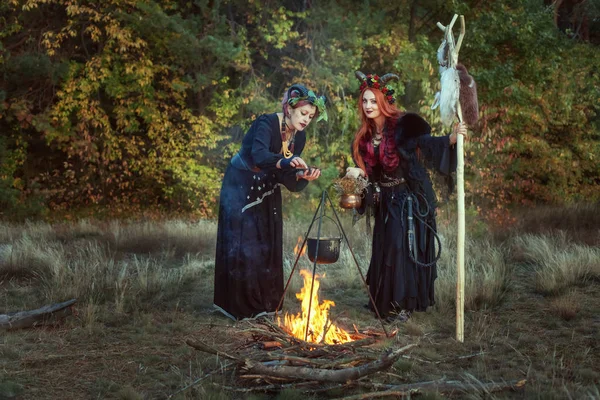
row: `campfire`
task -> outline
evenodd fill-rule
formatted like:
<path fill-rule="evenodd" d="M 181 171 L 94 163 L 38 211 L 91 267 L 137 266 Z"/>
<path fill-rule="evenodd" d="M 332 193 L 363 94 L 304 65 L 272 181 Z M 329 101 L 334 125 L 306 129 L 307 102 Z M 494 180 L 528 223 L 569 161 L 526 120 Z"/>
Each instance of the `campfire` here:
<path fill-rule="evenodd" d="M 303 243 L 303 239 L 302 236 L 299 236 L 298 239 L 296 246 L 294 248 L 294 254 L 297 255 L 300 253 L 300 256 L 305 255 L 306 251 L 306 246 L 302 247 L 302 249 L 299 247 L 301 247 Z"/>
<path fill-rule="evenodd" d="M 349 333 L 335 325 L 330 319 L 329 310 L 336 305 L 332 300 L 319 301 L 320 279 L 326 275 L 313 275 L 310 271 L 300 270 L 304 285 L 296 297 L 301 301 L 301 312 L 295 315 L 277 316 L 277 323 L 268 318 L 261 318 L 240 321 L 230 328 L 233 332 L 229 337 L 237 340 L 229 345 L 230 349 L 222 350 L 209 343 L 198 340 L 188 339 L 185 343 L 197 350 L 217 356 L 217 367 L 175 393 L 183 392 L 208 377 L 217 374 L 227 374 L 228 383 L 232 372 L 238 376 L 235 384 L 222 388 L 243 393 L 254 392 L 265 393 L 283 390 L 291 387 L 305 392 L 323 394 L 330 390 L 335 391 L 360 389 L 363 393 L 343 398 L 352 399 L 363 399 L 377 397 L 403 397 L 419 393 L 424 389 L 455 393 L 475 386 L 470 382 L 449 381 L 444 378 L 433 381 L 401 384 L 397 385 L 372 382 L 369 378 L 392 367 L 396 361 L 417 344 L 413 343 L 399 347 L 400 343 L 406 341 L 407 335 L 390 341 L 398 333 L 397 328 L 389 333 L 380 317 L 382 332 L 369 327 L 360 331 L 353 323 L 353 332 Z M 526 381 L 522 380 L 503 384 L 476 382 L 486 394 L 496 390 L 521 388 Z M 300 256 L 304 254 L 303 240 L 300 236 L 293 252 L 298 256 L 285 286 L 287 290 Z M 325 198 L 333 208 L 326 190 L 324 191 L 320 207 L 324 205 Z M 308 253 L 312 253 L 316 265 L 318 254 L 309 248 Z M 383 377 L 386 381 L 395 374 L 388 373 Z M 360 267 L 354 258 L 357 267 L 366 286 Z M 340 233 L 344 235 L 338 218 Z M 415 357 L 405 356 L 410 359 L 419 360 Z M 429 363 L 433 361 L 420 360 Z M 223 329 L 222 325 L 216 329 Z"/>
<path fill-rule="evenodd" d="M 318 293 L 320 285 L 319 279 L 325 276 L 317 274 L 314 278 L 314 285 L 311 299 L 311 288 L 313 277 L 310 271 L 305 270 L 301 270 L 300 273 L 304 280 L 304 284 L 300 291 L 296 296 L 301 302 L 302 312 L 295 315 L 285 314 L 283 320 L 278 318 L 278 325 L 286 330 L 293 336 L 300 339 L 313 343 L 338 344 L 353 341 L 348 332 L 338 327 L 330 320 L 329 313 L 330 308 L 335 306 L 334 302 L 330 300 L 319 301 Z M 308 336 L 307 333 L 307 323 L 308 325 Z"/>

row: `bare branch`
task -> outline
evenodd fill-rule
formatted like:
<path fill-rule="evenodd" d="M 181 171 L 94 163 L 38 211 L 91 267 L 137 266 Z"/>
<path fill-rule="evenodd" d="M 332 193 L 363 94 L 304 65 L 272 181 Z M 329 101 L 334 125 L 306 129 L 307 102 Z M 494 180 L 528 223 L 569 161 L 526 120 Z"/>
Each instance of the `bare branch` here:
<path fill-rule="evenodd" d="M 458 60 L 458 54 L 460 50 L 465 33 L 465 20 L 463 15 L 460 16 L 461 27 L 461 31 L 458 39 L 456 44 L 455 51 L 456 57 Z"/>

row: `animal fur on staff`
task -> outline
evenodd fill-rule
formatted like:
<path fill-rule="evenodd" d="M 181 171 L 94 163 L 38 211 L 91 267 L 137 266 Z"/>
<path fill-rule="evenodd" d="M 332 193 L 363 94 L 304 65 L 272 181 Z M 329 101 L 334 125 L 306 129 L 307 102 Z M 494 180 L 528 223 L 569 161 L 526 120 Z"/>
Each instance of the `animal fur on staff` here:
<path fill-rule="evenodd" d="M 445 39 L 438 49 L 437 55 L 439 66 L 439 70 L 441 77 L 441 90 L 436 95 L 432 110 L 440 106 L 440 114 L 442 123 L 447 126 L 451 125 L 457 113 L 457 104 L 460 103 L 462 112 L 463 122 L 470 126 L 474 126 L 478 120 L 478 109 L 477 86 L 473 77 L 468 73 L 467 69 L 464 65 L 459 63 L 454 67 L 449 67 L 448 54 L 448 45 Z"/>
<path fill-rule="evenodd" d="M 468 126 L 474 126 L 478 121 L 478 107 L 477 86 L 473 77 L 468 73 L 467 69 L 464 65 L 460 63 L 456 65 L 460 82 L 460 93 L 459 100 L 460 102 L 463 120 Z"/>

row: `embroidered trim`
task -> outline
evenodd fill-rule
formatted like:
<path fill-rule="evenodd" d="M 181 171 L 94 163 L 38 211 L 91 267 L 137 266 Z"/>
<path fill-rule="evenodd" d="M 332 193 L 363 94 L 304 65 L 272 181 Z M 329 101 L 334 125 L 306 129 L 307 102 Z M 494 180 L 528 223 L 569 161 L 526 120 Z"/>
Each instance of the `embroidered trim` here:
<path fill-rule="evenodd" d="M 242 208 L 242 213 L 248 209 L 261 203 L 262 203 L 265 197 L 270 195 L 274 193 L 277 188 L 281 186 L 281 184 L 280 183 L 276 183 L 271 190 L 268 191 L 263 193 L 261 197 L 255 201 L 248 204 Z"/>

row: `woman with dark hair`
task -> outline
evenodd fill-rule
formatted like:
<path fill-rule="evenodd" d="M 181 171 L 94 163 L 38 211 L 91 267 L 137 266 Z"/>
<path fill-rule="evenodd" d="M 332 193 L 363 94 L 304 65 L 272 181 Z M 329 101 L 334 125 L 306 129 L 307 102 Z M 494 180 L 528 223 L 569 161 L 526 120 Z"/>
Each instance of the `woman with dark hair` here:
<path fill-rule="evenodd" d="M 226 171 L 221 189 L 215 265 L 214 294 L 214 307 L 233 320 L 257 316 L 275 311 L 283 294 L 283 273 L 282 240 L 283 236 L 281 186 L 285 186 L 289 191 L 296 192 L 303 190 L 310 181 L 320 178 L 320 170 L 310 168 L 300 156 L 305 146 L 305 129 L 314 118 L 327 120 L 324 96 L 318 96 L 304 86 L 296 84 L 291 86 L 285 93 L 282 102 L 282 112 L 261 115 L 254 121 L 242 141 L 241 149 L 232 159 Z"/>
<path fill-rule="evenodd" d="M 457 124 L 450 135 L 438 137 L 431 136 L 431 126 L 417 114 L 404 112 L 395 107 L 394 90 L 386 83 L 392 79 L 398 79 L 397 75 L 387 74 L 383 76 L 365 75 L 359 71 L 355 73 L 361 82 L 358 109 L 361 118 L 361 125 L 352 144 L 352 154 L 357 167 L 348 167 L 347 176 L 352 177 L 362 176 L 368 178 L 370 183 L 360 212 L 373 213 L 375 220 L 373 232 L 371 261 L 367 275 L 369 290 L 375 304 L 369 303 L 370 310 L 376 307 L 382 317 L 389 320 L 398 319 L 405 322 L 413 311 L 424 311 L 434 303 L 434 282 L 437 276 L 435 263 L 439 257 L 440 244 L 436 232 L 436 198 L 426 167 L 448 176 L 456 167 L 456 151 L 454 147 L 458 134 L 466 135 L 466 127 L 462 124 Z"/>

